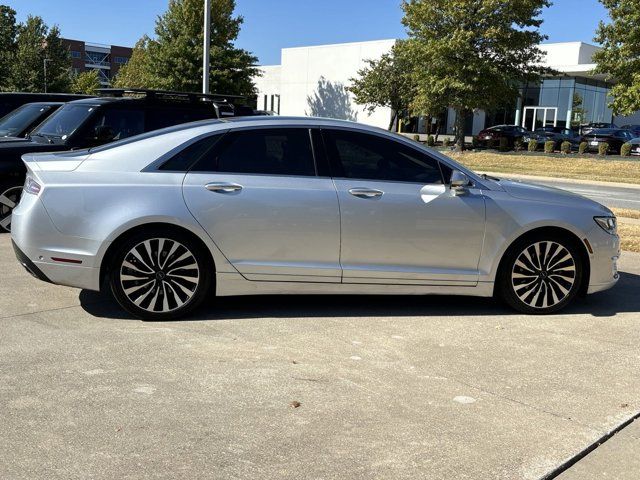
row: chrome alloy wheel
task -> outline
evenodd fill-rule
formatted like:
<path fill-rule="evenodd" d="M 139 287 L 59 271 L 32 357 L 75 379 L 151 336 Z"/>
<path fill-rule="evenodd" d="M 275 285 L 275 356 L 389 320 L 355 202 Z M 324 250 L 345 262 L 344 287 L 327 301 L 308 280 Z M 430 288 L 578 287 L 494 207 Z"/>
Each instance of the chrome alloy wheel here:
<path fill-rule="evenodd" d="M 540 241 L 529 246 L 522 251 L 515 261 L 511 277 L 513 288 L 520 301 L 532 308 L 541 309 L 552 307 L 566 299 L 572 290 L 576 281 L 576 261 L 570 251 L 560 244 L 552 241 Z"/>
<path fill-rule="evenodd" d="M 182 244 L 174 240 L 166 238 L 152 238 L 139 243 L 126 253 L 120 269 L 120 280 L 123 292 L 130 301 L 138 307 L 149 312 L 164 313 L 173 311 L 186 305 L 194 296 L 199 285 L 201 276 L 197 261 L 193 253 Z"/>
<path fill-rule="evenodd" d="M 12 212 L 20 200 L 23 188 L 22 186 L 14 186 L 0 193 L 0 232 L 5 231 L 9 232 L 11 227 Z"/>

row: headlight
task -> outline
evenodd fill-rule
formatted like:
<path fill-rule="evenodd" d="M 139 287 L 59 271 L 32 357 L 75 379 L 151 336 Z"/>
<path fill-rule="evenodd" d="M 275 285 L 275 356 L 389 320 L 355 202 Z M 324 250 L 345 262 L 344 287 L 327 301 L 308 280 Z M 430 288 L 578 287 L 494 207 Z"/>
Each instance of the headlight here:
<path fill-rule="evenodd" d="M 27 177 L 25 182 L 24 189 L 25 192 L 32 194 L 37 196 L 41 192 L 42 186 L 32 178 L 31 177 Z"/>
<path fill-rule="evenodd" d="M 616 217 L 593 217 L 596 222 L 603 230 L 612 235 L 617 235 L 617 221 Z"/>

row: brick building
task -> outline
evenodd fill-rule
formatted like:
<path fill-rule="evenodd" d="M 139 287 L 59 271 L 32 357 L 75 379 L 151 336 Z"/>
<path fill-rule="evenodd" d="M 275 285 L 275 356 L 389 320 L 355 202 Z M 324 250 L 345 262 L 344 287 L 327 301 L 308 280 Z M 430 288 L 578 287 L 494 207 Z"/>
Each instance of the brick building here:
<path fill-rule="evenodd" d="M 102 84 L 105 87 L 110 85 L 111 81 L 116 75 L 120 67 L 128 62 L 132 54 L 132 49 L 128 47 L 110 45 L 104 45 L 69 39 L 63 39 L 64 44 L 69 48 L 73 68 L 74 72 L 79 73 L 90 70 L 97 70 Z"/>

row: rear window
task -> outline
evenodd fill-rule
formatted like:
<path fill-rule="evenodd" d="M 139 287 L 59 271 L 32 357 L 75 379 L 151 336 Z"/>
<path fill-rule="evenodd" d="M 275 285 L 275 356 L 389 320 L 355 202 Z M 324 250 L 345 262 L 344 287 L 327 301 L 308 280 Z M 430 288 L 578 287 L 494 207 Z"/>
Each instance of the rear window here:
<path fill-rule="evenodd" d="M 201 159 L 203 155 L 207 152 L 222 138 L 223 134 L 216 135 L 211 135 L 196 141 L 181 150 L 160 166 L 158 170 L 185 172 L 189 170 L 191 166 Z"/>

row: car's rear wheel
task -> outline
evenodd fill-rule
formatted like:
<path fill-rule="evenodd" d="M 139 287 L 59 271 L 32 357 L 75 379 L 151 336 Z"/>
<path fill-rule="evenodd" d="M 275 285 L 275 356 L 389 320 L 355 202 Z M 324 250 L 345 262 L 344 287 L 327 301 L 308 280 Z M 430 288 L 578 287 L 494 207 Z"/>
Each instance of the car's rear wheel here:
<path fill-rule="evenodd" d="M 0 232 L 10 232 L 11 226 L 12 212 L 19 202 L 22 194 L 23 186 L 21 185 L 4 185 L 0 184 Z"/>
<path fill-rule="evenodd" d="M 530 314 L 547 314 L 557 312 L 570 304 L 580 290 L 583 271 L 583 260 L 579 250 L 573 241 L 558 235 L 543 234 L 530 236 L 519 241 L 507 252 L 501 266 L 497 281 L 498 293 L 508 305 L 520 312 Z"/>
<path fill-rule="evenodd" d="M 174 320 L 189 314 L 200 305 L 210 291 L 213 269 L 202 246 L 186 235 L 175 232 L 152 231 L 135 235 L 124 241 L 114 256 L 110 265 L 110 286 L 115 298 L 124 309 L 139 318 L 150 320 Z"/>

